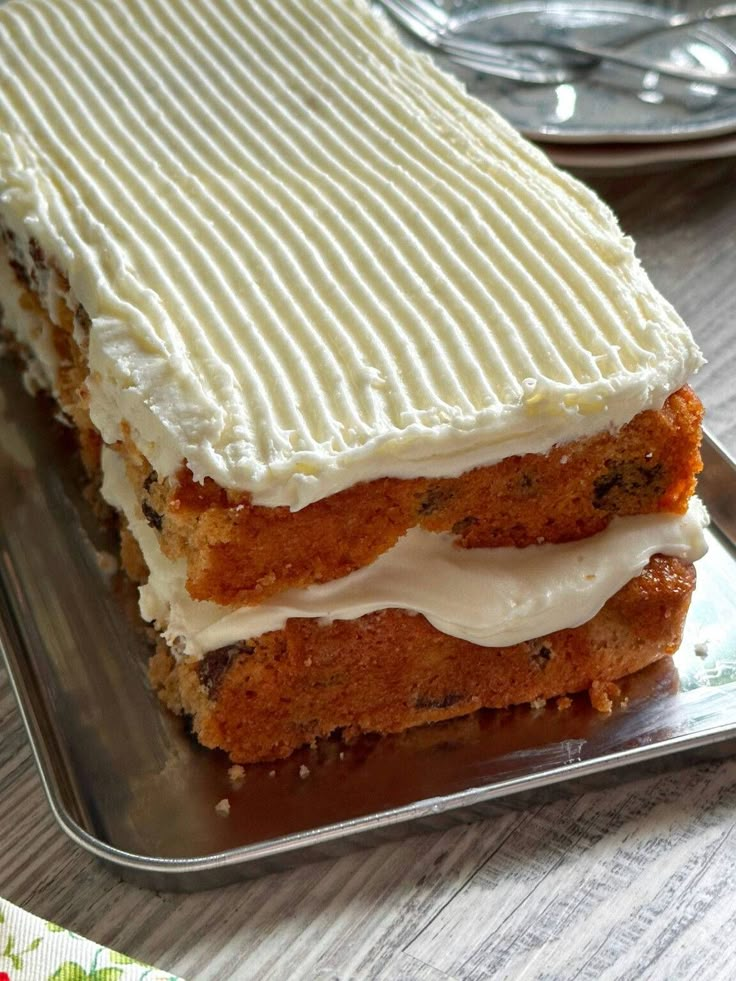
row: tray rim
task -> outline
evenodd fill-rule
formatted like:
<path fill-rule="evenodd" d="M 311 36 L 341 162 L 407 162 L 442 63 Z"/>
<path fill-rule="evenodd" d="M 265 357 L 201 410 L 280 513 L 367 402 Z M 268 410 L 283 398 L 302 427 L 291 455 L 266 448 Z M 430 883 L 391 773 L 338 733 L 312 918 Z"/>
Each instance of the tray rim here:
<path fill-rule="evenodd" d="M 42 731 L 42 717 L 46 714 L 32 691 L 33 679 L 31 671 L 24 659 L 24 647 L 5 590 L 0 580 L 0 649 L 45 795 L 54 818 L 61 829 L 75 844 L 120 873 L 153 874 L 160 878 L 154 888 L 162 888 L 161 881 L 176 889 L 176 881 L 188 875 L 240 869 L 242 877 L 258 860 L 271 859 L 342 839 L 357 839 L 361 835 L 402 824 L 413 824 L 430 817 L 595 774 L 626 768 L 646 761 L 668 757 L 707 746 L 714 746 L 736 737 L 736 724 L 726 723 L 672 736 L 667 739 L 611 752 L 592 758 L 555 765 L 541 772 L 512 776 L 438 797 L 423 798 L 392 808 L 200 856 L 176 858 L 143 855 L 117 848 L 86 830 L 71 816 L 53 760 L 54 755 L 64 756 L 49 726 L 50 746 Z M 703 445 L 736 483 L 736 462 L 717 438 L 704 430 Z M 733 549 L 736 545 L 729 528 L 722 526 L 718 510 L 706 497 L 705 503 L 711 511 L 712 525 Z M 736 692 L 736 681 L 713 690 Z"/>

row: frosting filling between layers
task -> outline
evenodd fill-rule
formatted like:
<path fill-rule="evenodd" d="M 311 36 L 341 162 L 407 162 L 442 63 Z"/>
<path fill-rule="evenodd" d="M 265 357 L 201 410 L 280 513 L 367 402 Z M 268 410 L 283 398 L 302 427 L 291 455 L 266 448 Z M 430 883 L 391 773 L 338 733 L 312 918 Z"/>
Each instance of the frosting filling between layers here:
<path fill-rule="evenodd" d="M 138 446 L 160 475 L 173 475 L 185 459 L 197 481 L 209 476 L 223 487 L 250 492 L 256 504 L 299 508 L 360 481 L 383 477 L 452 476 L 516 453 L 538 452 L 627 422 L 643 409 L 660 407 L 702 361 L 683 322 L 649 282 L 610 211 L 586 188 L 554 167 L 504 122 L 423 57 L 409 51 L 360 0 L 108 0 L 20 0 L 0 7 L 0 217 L 28 252 L 37 246 L 60 271 L 89 317 L 90 416 L 107 443 L 116 442 L 126 419 Z"/>
<path fill-rule="evenodd" d="M 288 618 L 307 617 L 323 620 L 351 620 L 380 609 L 398 608 L 422 614 L 440 631 L 486 647 L 507 646 L 581 624 L 591 619 L 620 588 L 643 571 L 651 556 L 660 553 L 694 562 L 706 552 L 704 530 L 708 516 L 702 503 L 694 497 L 685 516 L 665 514 L 615 518 L 606 531 L 578 542 L 532 546 L 527 548 L 459 549 L 449 536 L 414 529 L 372 564 L 335 581 L 285 592 L 254 607 L 225 607 L 206 601 L 193 601 L 186 591 L 185 561 L 171 561 L 162 554 L 155 533 L 142 516 L 122 460 L 113 450 L 103 450 L 103 497 L 124 514 L 151 573 L 147 584 L 140 589 L 141 614 L 147 620 L 156 622 L 177 655 L 195 656 L 284 627 Z"/>

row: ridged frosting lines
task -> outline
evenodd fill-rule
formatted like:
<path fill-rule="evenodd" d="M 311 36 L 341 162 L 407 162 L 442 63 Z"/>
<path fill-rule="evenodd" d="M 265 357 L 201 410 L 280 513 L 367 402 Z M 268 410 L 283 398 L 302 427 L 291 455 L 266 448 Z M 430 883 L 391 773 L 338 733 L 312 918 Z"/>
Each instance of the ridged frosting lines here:
<path fill-rule="evenodd" d="M 437 184 L 437 174 L 431 170 L 432 159 L 420 175 L 421 180 L 401 169 L 402 164 L 421 165 L 421 156 L 426 156 L 420 142 L 413 160 L 400 146 L 395 149 L 403 160 L 390 159 L 360 131 L 360 122 L 368 117 L 355 106 L 366 82 L 372 80 L 363 67 L 357 80 L 345 72 L 331 84 L 332 94 L 342 102 L 343 118 L 348 126 L 348 140 L 338 141 L 327 123 L 318 120 L 325 141 L 331 144 L 331 161 L 343 161 L 346 179 L 351 180 L 350 168 L 362 178 L 356 184 L 356 192 L 371 195 L 372 206 L 380 208 L 386 204 L 382 195 L 391 197 L 394 213 L 387 215 L 399 240 L 407 241 L 435 276 L 439 275 L 445 293 L 440 303 L 435 302 L 434 314 L 440 321 L 449 314 L 456 322 L 469 319 L 477 324 L 488 322 L 488 306 L 493 305 L 491 316 L 497 321 L 506 315 L 492 290 L 484 289 L 456 251 L 449 249 L 437 230 L 438 224 L 451 223 L 459 246 L 464 245 L 464 236 L 451 213 L 444 211 L 427 188 Z M 468 350 L 463 346 L 455 353 L 467 356 L 462 364 L 445 366 L 446 383 L 463 377 L 468 384 L 475 374 L 482 387 L 485 381 L 480 368 L 490 358 L 501 359 L 503 367 L 507 367 L 503 354 L 494 344 L 495 338 L 487 332 L 477 330 L 464 336 Z M 281 51 L 281 44 L 274 44 L 273 49 L 279 51 L 282 70 L 302 45 L 313 45 L 310 34 L 304 34 L 293 49 L 288 48 L 288 38 L 282 40 L 287 50 Z M 382 119 L 364 124 L 374 129 L 379 139 L 381 128 L 390 129 L 396 126 L 395 121 L 385 115 Z M 516 315 L 523 315 L 524 300 L 515 292 L 507 289 L 506 294 L 517 306 Z M 428 276 L 422 277 L 414 270 L 403 269 L 425 286 Z M 270 71 L 270 84 L 279 85 L 282 81 L 277 71 Z M 434 249 L 434 255 L 423 247 L 422 235 L 428 237 Z M 472 302 L 474 298 L 486 305 L 485 316 Z M 400 334 L 397 354 L 401 353 L 405 340 Z M 485 385 L 481 397 L 489 398 L 493 395 Z M 323 77 L 318 62 L 316 84 Z M 386 173 L 395 174 L 393 182 L 386 180 Z M 419 234 L 413 232 L 411 225 L 419 226 Z M 487 271 L 493 277 L 497 276 L 491 266 Z M 443 260 L 444 269 L 438 264 L 437 255 Z"/>
<path fill-rule="evenodd" d="M 123 420 L 159 472 L 172 474 L 185 458 L 198 479 L 209 475 L 225 486 L 250 491 L 257 502 L 299 507 L 360 480 L 383 476 L 450 475 L 515 452 L 543 451 L 556 442 L 622 424 L 643 408 L 660 405 L 701 361 L 684 325 L 648 282 L 609 211 L 588 190 L 558 172 L 499 119 L 417 55 L 408 52 L 360 0 L 203 0 L 197 4 L 181 0 L 12 0 L 0 9 L 0 215 L 22 239 L 33 236 L 56 261 L 92 317 L 89 386 L 93 419 L 109 442 L 118 438 Z"/>
<path fill-rule="evenodd" d="M 343 231 L 356 243 L 360 254 L 348 257 L 353 263 L 357 260 L 364 264 L 364 269 L 375 276 L 368 291 L 362 283 L 362 301 L 370 305 L 361 323 L 369 325 L 362 338 L 366 344 L 372 341 L 369 317 L 377 312 L 387 313 L 385 308 L 381 311 L 375 311 L 375 300 L 386 294 L 393 305 L 402 304 L 402 315 L 413 320 L 419 335 L 414 351 L 418 355 L 418 344 L 433 343 L 436 339 L 402 295 L 396 291 L 392 278 L 372 258 L 371 249 L 362 236 L 348 226 Z M 342 180 L 353 193 L 349 196 L 341 186 L 328 178 L 326 193 L 339 194 L 342 198 L 342 207 L 348 209 L 355 208 L 360 195 L 371 194 L 374 206 L 380 206 L 382 200 L 369 185 L 354 178 L 351 170 L 361 168 L 363 162 L 346 144 L 331 146 L 332 153 L 325 161 L 325 165 L 340 169 Z M 363 211 L 360 217 L 376 238 L 373 246 L 392 250 L 395 261 L 401 263 L 402 257 L 385 237 L 367 212 Z M 288 116 L 279 120 L 284 128 L 274 127 L 273 140 L 286 144 L 291 152 L 299 151 L 285 130 L 289 122 Z M 391 354 L 389 365 L 399 356 L 404 356 L 407 348 L 407 331 L 401 333 L 395 332 L 395 349 Z M 318 177 L 322 174 L 312 163 L 308 156 L 299 154 L 299 171 L 311 172 Z M 256 67 L 252 59 L 244 59 L 249 80 L 255 85 L 260 81 Z M 416 359 L 413 364 L 417 370 L 431 372 L 441 367 L 428 358 L 425 363 Z M 324 156 L 324 148 L 307 133 L 303 137 L 310 142 L 313 153 Z M 405 238 L 409 231 L 405 223 L 393 222 L 395 230 Z M 462 402 L 464 394 L 458 387 L 452 396 Z M 265 128 L 273 125 L 266 116 L 258 120 Z M 300 181 L 299 173 L 284 175 L 292 181 Z M 413 236 L 412 247 L 422 249 L 421 243 Z M 323 245 L 324 252 L 337 243 L 326 241 Z M 325 142 L 331 142 L 331 135 L 328 129 L 324 134 Z M 333 221 L 340 222 L 339 212 L 334 211 Z M 278 101 L 273 115 L 279 117 Z M 477 370 L 475 364 L 468 364 L 467 369 Z M 304 214 L 302 219 L 308 222 L 311 216 Z M 404 267 L 403 272 L 410 276 L 411 270 Z M 427 396 L 431 395 L 432 388 L 427 387 Z M 277 74 L 271 81 L 280 82 Z M 262 97 L 267 98 L 265 85 Z M 389 213 L 388 221 L 395 217 Z M 412 326 L 405 318 L 403 323 Z M 218 70 L 213 63 L 212 70 Z"/>
<path fill-rule="evenodd" d="M 578 302 L 583 299 L 592 329 L 599 321 L 609 319 L 615 328 L 616 310 L 608 301 L 611 288 L 610 262 L 601 262 L 595 254 L 581 248 L 580 242 L 554 204 L 534 194 L 519 179 L 504 185 L 502 172 L 498 181 L 468 160 L 462 162 L 473 170 L 472 179 L 466 179 L 462 171 L 450 174 L 460 186 L 458 194 L 449 178 L 442 190 L 461 207 L 475 206 L 466 217 L 491 240 L 489 232 L 503 225 L 518 252 L 506 248 L 502 238 L 488 241 L 485 246 L 496 249 L 486 266 L 486 271 L 499 263 L 512 267 L 515 273 L 523 272 L 519 260 L 536 258 L 535 273 L 547 274 L 543 286 L 527 275 L 524 285 L 503 281 L 495 283 L 496 290 L 488 290 L 494 295 L 508 295 L 511 301 L 535 297 L 541 300 L 535 312 L 537 329 L 545 330 L 545 317 L 554 317 L 554 293 L 573 295 L 555 266 L 551 266 L 545 254 L 551 246 L 557 251 L 554 262 L 566 264 L 565 273 L 577 278 Z M 448 171 L 442 156 L 442 140 L 429 131 L 429 138 L 410 133 L 411 149 L 417 161 L 425 158 L 424 178 L 430 183 L 436 166 Z M 378 83 L 374 73 L 364 72 L 359 82 L 345 74 L 343 81 L 351 84 L 351 91 L 343 94 L 348 102 L 358 101 L 368 85 L 374 86 Z M 429 101 L 420 77 L 411 87 L 412 106 Z M 329 39 L 332 46 L 330 57 L 343 58 L 341 38 L 337 35 Z M 566 249 L 583 256 L 587 261 L 584 269 L 567 259 Z M 400 126 L 402 121 L 391 120 L 384 114 L 381 124 Z M 445 115 L 447 133 L 452 130 L 454 119 Z M 433 137 L 438 147 L 435 153 L 430 154 L 429 140 Z M 618 246 L 619 257 L 625 256 L 627 251 L 622 241 Z M 529 352 L 535 363 L 539 363 L 539 350 Z M 534 216 L 543 220 L 537 227 L 529 219 Z M 400 100 L 405 112 L 410 110 L 406 100 Z M 568 344 L 578 342 L 578 337 L 566 338 Z M 311 43 L 306 32 L 301 43 Z M 502 208 L 494 204 L 501 194 Z M 534 343 L 536 331 L 531 331 L 530 340 Z M 511 310 L 509 316 L 518 315 L 519 310 Z M 518 233 L 517 224 L 527 236 Z M 578 344 L 578 351 L 585 351 L 583 345 Z M 483 197 L 483 189 L 488 191 L 489 197 Z M 426 183 L 420 187 L 426 194 Z M 633 312 L 633 300 L 628 312 Z M 410 123 L 408 116 L 403 122 Z"/>
<path fill-rule="evenodd" d="M 464 251 L 465 262 L 458 262 L 457 252 L 448 249 L 446 237 L 437 250 L 455 266 L 448 272 L 461 284 L 468 302 L 475 300 L 473 322 L 481 328 L 470 336 L 472 340 L 486 341 L 487 333 L 482 327 L 489 322 L 489 300 L 503 299 L 501 310 L 505 326 L 511 328 L 505 336 L 510 341 L 514 342 L 513 324 L 533 317 L 535 324 L 544 325 L 541 314 L 554 321 L 557 311 L 550 297 L 520 265 L 529 243 L 517 233 L 512 221 L 494 206 L 493 199 L 483 199 L 472 181 L 464 179 L 462 173 L 448 166 L 442 154 L 446 144 L 427 128 L 416 133 L 404 128 L 411 126 L 411 113 L 419 101 L 398 100 L 404 118 L 393 118 L 379 108 L 375 112 L 365 96 L 381 82 L 380 75 L 369 67 L 358 75 L 345 72 L 334 95 L 344 100 L 344 111 L 371 120 L 368 124 L 376 129 L 375 138 L 387 129 L 397 136 L 405 131 L 406 147 L 396 146 L 401 165 L 411 164 L 420 176 L 407 191 L 407 199 L 412 192 L 434 219 L 431 235 L 444 223 L 450 224 L 454 233 L 452 244 Z M 499 221 L 506 222 L 508 232 L 522 248 L 521 256 L 513 254 L 500 238 L 493 239 L 488 230 L 499 227 Z M 344 62 L 341 37 L 330 38 L 333 49 L 326 53 L 315 47 L 315 59 L 322 57 L 324 68 L 331 58 Z M 472 237 L 466 235 L 468 229 L 485 238 L 486 251 L 474 250 Z M 539 350 L 523 351 L 532 365 L 539 362 Z M 512 279 L 520 274 L 526 281 L 523 289 L 518 289 Z M 548 364 L 557 354 L 550 348 L 545 366 L 549 370 L 558 366 Z M 300 43 L 312 44 L 309 31 L 305 33 Z M 508 348 L 503 354 L 512 360 L 516 352 Z M 531 366 L 516 363 L 517 372 Z M 557 358 L 558 364 L 565 370 L 563 359 Z M 478 351 L 481 356 L 497 352 Z M 458 213 L 465 221 L 464 225 L 457 217 Z M 380 119 L 371 118 L 379 112 Z M 472 276 L 474 266 L 479 272 Z M 397 161 L 382 161 L 390 165 Z M 449 178 L 440 183 L 442 176 Z"/>
<path fill-rule="evenodd" d="M 149 264 L 149 270 L 155 270 L 159 263 L 156 257 L 169 251 L 169 261 L 183 281 L 192 280 L 192 270 L 187 268 L 176 250 L 171 250 L 170 240 L 165 233 L 166 226 L 171 224 L 171 218 L 182 231 L 181 223 L 170 213 L 161 213 L 157 221 L 141 210 L 128 188 L 138 185 L 141 192 L 145 192 L 145 185 L 141 186 L 140 178 L 154 163 L 153 158 L 140 155 L 134 142 L 128 141 L 124 135 L 123 140 L 129 144 L 123 148 L 131 155 L 125 155 L 120 163 L 129 184 L 117 182 L 114 190 L 119 200 L 138 213 L 136 218 L 148 226 L 148 231 L 159 251 L 144 249 L 139 255 L 140 262 Z M 172 299 L 185 316 L 199 313 L 199 317 L 192 320 L 191 342 L 207 344 L 207 333 L 196 330 L 198 324 L 208 324 L 219 315 L 211 301 L 212 292 L 196 290 L 196 279 L 193 283 L 195 290 L 187 297 L 175 291 Z M 229 292 L 211 256 L 223 253 L 223 240 L 209 242 L 209 250 L 205 249 L 195 240 L 192 244 L 200 254 L 207 274 L 220 278 L 216 286 L 224 290 L 223 296 L 229 300 Z M 198 230 L 206 234 L 208 230 L 201 221 L 201 216 L 176 184 L 164 177 L 165 188 L 177 196 L 179 206 L 188 211 L 192 220 L 199 223 Z M 84 52 L 71 32 L 64 32 L 65 21 L 61 17 L 55 35 L 63 44 L 62 49 L 70 50 L 80 58 L 84 68 Z M 252 341 L 259 346 L 263 357 L 272 359 L 275 370 L 279 371 L 280 365 L 276 356 L 284 354 L 283 348 L 274 353 L 272 344 L 266 344 L 263 333 L 253 330 Z M 104 120 L 105 105 L 97 99 L 94 86 L 87 84 L 88 75 L 85 71 L 81 80 L 82 90 L 91 105 L 98 109 Z M 115 210 L 109 207 L 109 201 L 101 197 L 95 204 L 95 212 L 102 215 L 113 224 L 119 217 Z M 127 124 L 132 124 L 135 120 L 120 105 L 118 109 L 123 135 L 128 133 Z M 90 121 L 100 135 L 100 141 L 108 152 L 115 152 L 93 115 Z M 127 243 L 133 248 L 140 243 L 133 224 L 124 229 L 128 232 Z M 262 398 L 263 413 L 268 412 L 273 401 L 265 391 Z M 232 350 L 221 353 L 237 358 L 240 352 L 226 335 L 225 340 L 230 340 Z M 219 356 L 213 351 L 204 349 L 203 358 L 213 361 Z M 249 277 L 247 268 L 240 266 L 237 271 L 247 283 Z M 285 400 L 284 407 L 296 411 L 296 399 Z M 54 99 L 50 89 L 39 80 L 39 86 L 43 88 L 48 99 Z M 59 73 L 55 80 L 62 89 L 66 86 L 63 74 Z M 274 330 L 282 331 L 282 322 L 274 318 L 272 326 Z M 255 313 L 263 319 L 272 311 L 262 308 Z M 177 333 L 167 335 L 166 340 L 175 344 L 179 339 Z M 75 176 L 78 182 L 84 180 L 84 168 L 80 168 Z M 93 76 L 97 68 L 91 61 L 86 67 Z M 139 157 L 139 167 L 130 166 L 129 160 Z M 239 233 L 244 224 L 233 224 L 233 232 Z M 243 324 L 247 328 L 258 320 L 248 318 Z M 70 195 L 78 185 L 71 181 L 68 185 Z M 173 157 L 166 161 L 173 167 L 179 166 Z M 246 214 L 243 219 L 258 219 L 256 214 Z M 258 292 L 254 289 L 249 296 L 258 301 Z M 223 255 L 227 261 L 231 254 L 225 246 Z M 47 139 L 51 142 L 54 136 L 47 131 Z M 224 366 L 229 362 L 220 357 L 219 361 Z M 94 160 L 90 159 L 88 170 L 93 168 Z M 255 376 L 255 383 L 260 385 L 260 376 Z M 217 206 L 211 197 L 207 204 Z M 110 119 L 109 126 L 115 128 L 114 121 Z M 76 162 L 70 160 L 69 164 L 72 168 Z M 38 123 L 43 126 L 43 115 Z M 295 415 L 290 421 L 296 422 Z M 197 301 L 202 301 L 198 308 Z"/>

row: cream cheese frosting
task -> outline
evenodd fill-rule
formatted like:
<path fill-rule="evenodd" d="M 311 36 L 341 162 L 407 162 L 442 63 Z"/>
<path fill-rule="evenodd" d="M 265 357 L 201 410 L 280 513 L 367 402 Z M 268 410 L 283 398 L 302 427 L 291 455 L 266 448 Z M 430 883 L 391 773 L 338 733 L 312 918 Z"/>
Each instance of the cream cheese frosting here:
<path fill-rule="evenodd" d="M 148 583 L 139 590 L 142 617 L 157 623 L 176 655 L 200 657 L 206 652 L 282 628 L 290 617 L 310 617 L 323 621 L 350 620 L 381 609 L 398 608 L 424 615 L 439 631 L 484 646 L 505 646 L 540 637 L 560 629 L 576 627 L 592 618 L 612 595 L 643 570 L 652 555 L 660 553 L 694 562 L 705 554 L 707 514 L 701 502 L 693 497 L 686 515 L 658 514 L 614 519 L 606 531 L 576 543 L 535 545 L 527 548 L 458 549 L 451 536 L 414 529 L 372 564 L 335 581 L 285 592 L 254 607 L 225 607 L 206 601 L 193 601 L 186 591 L 186 566 L 183 560 L 173 561 L 162 555 L 155 532 L 144 519 L 118 453 L 104 449 L 102 496 L 125 515 L 151 573 Z"/>
<path fill-rule="evenodd" d="M 611 211 L 424 57 L 408 50 L 366 3 L 355 0 L 12 0 L 0 7 L 0 218 L 23 244 L 35 240 L 58 268 L 91 318 L 89 395 L 92 420 L 109 444 L 119 438 L 123 420 L 156 471 L 169 476 L 186 460 L 195 478 L 250 493 L 255 503 L 297 509 L 358 482 L 382 476 L 451 476 L 515 453 L 544 452 L 554 444 L 622 425 L 644 408 L 658 408 L 703 361 L 687 329 L 645 275 Z"/>

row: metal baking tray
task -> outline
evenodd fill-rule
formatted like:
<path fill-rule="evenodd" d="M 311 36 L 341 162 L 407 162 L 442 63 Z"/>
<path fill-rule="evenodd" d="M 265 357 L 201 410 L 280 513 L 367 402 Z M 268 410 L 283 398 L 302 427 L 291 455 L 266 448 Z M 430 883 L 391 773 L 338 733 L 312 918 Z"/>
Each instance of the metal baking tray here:
<path fill-rule="evenodd" d="M 700 492 L 713 515 L 709 554 L 698 565 L 698 583 L 682 649 L 675 658 L 651 667 L 623 683 L 629 704 L 606 717 L 592 710 L 586 696 L 577 696 L 569 710 L 522 708 L 480 712 L 468 718 L 414 730 L 400 736 L 363 739 L 348 746 L 330 740 L 278 764 L 249 766 L 241 787 L 231 786 L 226 756 L 199 748 L 181 721 L 163 710 L 145 680 L 150 645 L 136 615 L 134 591 L 109 570 L 109 553 L 116 549 L 85 500 L 72 442 L 43 399 L 32 399 L 22 390 L 16 365 L 0 364 L 0 642 L 50 805 L 62 829 L 77 843 L 127 877 L 159 890 L 204 888 L 429 828 L 443 827 L 498 808 L 492 801 L 527 791 L 537 800 L 551 787 L 569 789 L 571 778 L 615 779 L 641 772 L 640 763 L 687 751 L 732 751 L 736 742 L 736 469 L 724 452 L 707 440 Z M 214 805 L 225 796 L 232 802 L 229 818 L 217 816 Z"/>

